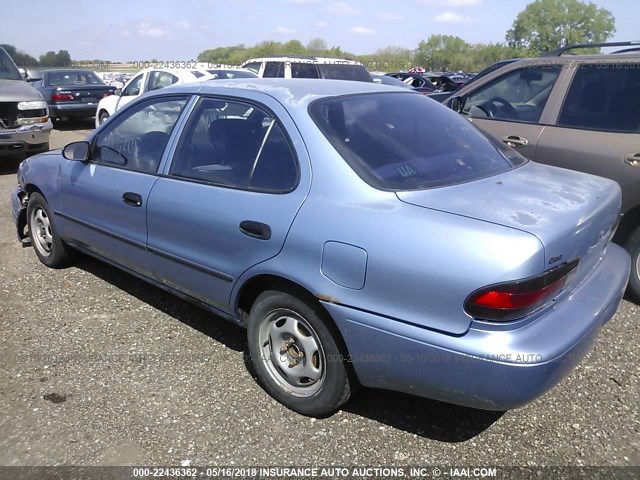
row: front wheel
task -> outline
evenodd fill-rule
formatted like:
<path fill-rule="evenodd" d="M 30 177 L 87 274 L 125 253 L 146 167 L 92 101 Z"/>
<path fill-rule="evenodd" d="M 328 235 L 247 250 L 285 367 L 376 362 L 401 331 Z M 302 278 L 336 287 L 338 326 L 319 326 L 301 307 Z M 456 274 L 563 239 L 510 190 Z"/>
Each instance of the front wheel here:
<path fill-rule="evenodd" d="M 57 234 L 49 207 L 43 196 L 38 193 L 31 193 L 27 208 L 28 227 L 30 239 L 37 256 L 42 263 L 51 268 L 59 268 L 64 266 L 68 263 L 69 255 L 67 247 Z"/>
<path fill-rule="evenodd" d="M 266 291 L 257 298 L 250 312 L 247 331 L 249 348 L 253 365 L 264 388 L 270 395 L 287 407 L 302 414 L 312 416 L 325 416 L 335 411 L 349 399 L 353 384 L 347 369 L 346 361 L 338 344 L 337 333 L 333 333 L 319 307 L 311 305 L 287 293 L 275 291 Z"/>
<path fill-rule="evenodd" d="M 637 227 L 629 237 L 625 245 L 625 247 L 631 258 L 631 272 L 628 287 L 628 291 L 636 302 L 640 304 L 640 227 Z"/>

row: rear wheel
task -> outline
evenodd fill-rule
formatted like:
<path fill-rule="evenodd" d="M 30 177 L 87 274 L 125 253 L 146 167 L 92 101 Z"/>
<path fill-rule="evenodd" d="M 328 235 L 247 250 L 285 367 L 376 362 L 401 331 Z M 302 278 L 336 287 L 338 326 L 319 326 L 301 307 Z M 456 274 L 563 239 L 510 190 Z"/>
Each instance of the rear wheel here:
<path fill-rule="evenodd" d="M 30 240 L 40 261 L 47 266 L 53 268 L 59 268 L 65 266 L 68 262 L 69 256 L 68 249 L 57 233 L 49 207 L 45 199 L 38 193 L 31 193 L 27 208 L 27 214 Z"/>
<path fill-rule="evenodd" d="M 637 227 L 632 233 L 626 242 L 625 247 L 631 257 L 631 272 L 628 287 L 629 292 L 637 303 L 640 303 L 640 227 Z"/>
<path fill-rule="evenodd" d="M 247 336 L 253 365 L 264 388 L 271 396 L 289 408 L 302 414 L 313 416 L 324 416 L 334 412 L 349 399 L 353 384 L 346 367 L 346 360 L 338 346 L 337 333 L 333 333 L 319 307 L 307 303 L 287 293 L 276 291 L 268 291 L 261 294 L 254 303 L 249 316 Z"/>
<path fill-rule="evenodd" d="M 99 115 L 98 120 L 99 125 L 101 125 L 109 118 L 109 114 L 106 111 L 102 110 Z"/>

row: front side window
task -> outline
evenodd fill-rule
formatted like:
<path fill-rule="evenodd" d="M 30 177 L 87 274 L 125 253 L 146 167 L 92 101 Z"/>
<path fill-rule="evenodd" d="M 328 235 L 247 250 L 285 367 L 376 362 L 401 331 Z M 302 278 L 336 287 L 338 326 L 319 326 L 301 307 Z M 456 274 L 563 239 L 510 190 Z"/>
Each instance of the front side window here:
<path fill-rule="evenodd" d="M 558 121 L 558 126 L 593 130 L 626 133 L 640 133 L 640 63 L 613 63 L 611 64 L 582 64 L 575 74 L 562 108 Z"/>
<path fill-rule="evenodd" d="M 8 55 L 5 50 L 0 47 L 0 79 L 9 80 L 23 80 L 23 78 L 12 59 Z"/>
<path fill-rule="evenodd" d="M 544 65 L 546 66 L 525 68 L 513 71 L 480 88 L 467 96 L 464 106 L 463 113 L 475 117 L 531 123 L 537 123 L 540 119 L 544 108 L 561 70 L 561 66 L 557 65 Z"/>
<path fill-rule="evenodd" d="M 246 189 L 277 193 L 289 192 L 295 187 L 298 177 L 297 163 L 292 149 L 282 128 L 273 116 L 252 105 L 241 102 L 203 98 L 188 122 L 177 149 L 170 171 L 170 175 L 182 178 L 206 182 L 226 187 Z"/>
<path fill-rule="evenodd" d="M 172 130 L 187 101 L 187 97 L 163 97 L 153 99 L 136 105 L 111 121 L 97 136 L 92 147 L 92 161 L 99 163 L 145 173 L 152 173 L 156 172 Z"/>
<path fill-rule="evenodd" d="M 498 141 L 482 134 L 477 128 L 461 116 L 451 111 L 443 111 L 441 105 L 421 95 L 401 92 L 368 94 L 337 97 L 315 101 L 309 108 L 310 114 L 316 124 L 336 150 L 361 178 L 373 187 L 385 190 L 414 190 L 456 184 L 501 173 L 525 162 L 524 158 Z"/>
<path fill-rule="evenodd" d="M 284 62 L 277 62 L 267 61 L 265 67 L 263 75 L 264 78 L 284 78 Z"/>
<path fill-rule="evenodd" d="M 143 74 L 140 74 L 133 79 L 122 92 L 122 96 L 136 96 L 140 94 L 141 87 L 142 83 Z"/>

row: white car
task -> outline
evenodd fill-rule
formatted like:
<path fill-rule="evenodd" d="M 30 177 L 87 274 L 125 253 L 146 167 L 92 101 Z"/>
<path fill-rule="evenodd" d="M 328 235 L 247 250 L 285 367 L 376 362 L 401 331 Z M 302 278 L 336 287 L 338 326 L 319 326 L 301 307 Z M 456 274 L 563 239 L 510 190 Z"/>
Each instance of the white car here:
<path fill-rule="evenodd" d="M 118 110 L 142 94 L 150 91 L 176 84 L 210 80 L 216 77 L 205 70 L 196 68 L 192 69 L 178 69 L 148 68 L 140 71 L 126 84 L 120 92 L 116 91 L 116 94 L 101 99 L 97 106 L 95 118 L 96 129 L 99 126 Z"/>
<path fill-rule="evenodd" d="M 292 57 L 269 57 L 250 59 L 242 64 L 242 68 L 253 72 L 262 78 L 316 78 L 363 81 L 372 82 L 370 75 L 362 63 L 356 61 L 338 58 L 307 56 L 294 56 Z"/>

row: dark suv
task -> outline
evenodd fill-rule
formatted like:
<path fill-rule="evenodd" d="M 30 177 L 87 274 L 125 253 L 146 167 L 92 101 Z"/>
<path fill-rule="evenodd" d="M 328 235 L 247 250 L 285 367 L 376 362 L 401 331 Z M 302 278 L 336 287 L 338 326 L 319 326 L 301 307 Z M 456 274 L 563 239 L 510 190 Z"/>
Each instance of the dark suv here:
<path fill-rule="evenodd" d="M 632 257 L 633 265 L 629 288 L 636 301 L 640 299 L 640 42 L 613 42 L 601 44 L 582 44 L 565 47 L 542 57 L 515 61 L 492 72 L 455 93 L 445 103 L 469 118 L 473 123 L 536 162 L 577 170 L 613 179 L 619 183 L 623 192 L 622 218 L 615 240 L 626 248 Z M 612 54 L 580 55 L 562 55 L 578 48 L 603 47 L 628 47 Z M 567 197 L 567 209 L 582 199 Z"/>

